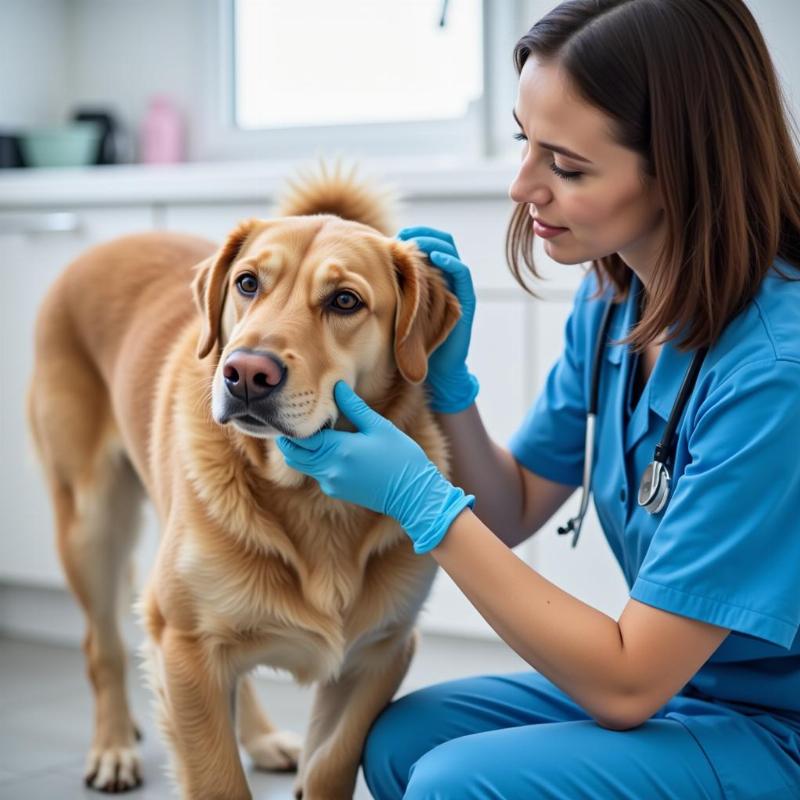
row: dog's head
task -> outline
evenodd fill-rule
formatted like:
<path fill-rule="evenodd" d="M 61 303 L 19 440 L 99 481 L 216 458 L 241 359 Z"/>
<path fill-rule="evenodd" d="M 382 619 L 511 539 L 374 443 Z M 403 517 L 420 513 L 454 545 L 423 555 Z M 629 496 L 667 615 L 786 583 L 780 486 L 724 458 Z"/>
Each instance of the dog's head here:
<path fill-rule="evenodd" d="M 335 423 L 339 414 L 333 398 L 333 385 L 342 378 L 368 401 L 380 399 L 398 377 L 415 384 L 425 379 L 429 354 L 445 339 L 462 313 L 439 270 L 428 265 L 413 243 L 395 240 L 366 225 L 330 215 L 314 215 L 241 222 L 218 252 L 198 266 L 192 289 L 203 321 L 197 357 L 219 356 L 212 387 L 212 415 L 219 424 L 231 423 L 248 435 L 269 438 L 282 434 L 303 438 Z"/>

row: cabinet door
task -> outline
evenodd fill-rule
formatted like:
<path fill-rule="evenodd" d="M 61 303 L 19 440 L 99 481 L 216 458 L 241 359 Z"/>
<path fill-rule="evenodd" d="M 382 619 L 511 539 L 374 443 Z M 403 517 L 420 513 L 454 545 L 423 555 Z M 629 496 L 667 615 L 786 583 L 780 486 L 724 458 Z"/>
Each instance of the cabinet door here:
<path fill-rule="evenodd" d="M 152 212 L 146 207 L 120 207 L 111 209 L 90 209 L 67 211 L 39 210 L 22 213 L 0 212 L 0 357 L 2 361 L 2 379 L 0 383 L 0 434 L 2 445 L 0 464 L 0 503 L 3 511 L 0 538 L 0 579 L 61 586 L 65 583 L 57 556 L 50 501 L 28 432 L 25 414 L 25 396 L 33 359 L 33 326 L 37 310 L 47 288 L 68 263 L 87 247 L 122 234 L 153 229 Z"/>

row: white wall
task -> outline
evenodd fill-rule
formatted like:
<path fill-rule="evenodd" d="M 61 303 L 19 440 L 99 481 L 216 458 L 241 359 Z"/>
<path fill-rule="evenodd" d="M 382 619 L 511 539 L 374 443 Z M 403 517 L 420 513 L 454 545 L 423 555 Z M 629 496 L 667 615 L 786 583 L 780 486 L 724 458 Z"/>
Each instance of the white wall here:
<path fill-rule="evenodd" d="M 72 37 L 67 35 L 68 13 L 64 0 L 4 0 L 0 10 L 0 131 L 33 124 L 48 124 L 55 121 L 58 110 L 64 98 L 74 91 L 67 67 L 72 49 Z"/>
<path fill-rule="evenodd" d="M 798 32 L 800 28 L 800 4 L 794 0 L 751 0 L 748 4 L 762 31 L 776 67 L 792 114 L 800 126 L 800 46 L 798 46 Z"/>
<path fill-rule="evenodd" d="M 155 93 L 165 93 L 174 98 L 180 110 L 186 115 L 189 153 L 193 160 L 203 158 L 203 152 L 197 148 L 195 132 L 200 129 L 203 117 L 201 113 L 208 89 L 206 79 L 208 48 L 205 38 L 205 27 L 214 4 L 200 0 L 69 0 L 72 34 L 71 96 L 64 98 L 61 109 L 62 117 L 68 116 L 68 108 L 78 103 L 85 105 L 110 105 L 130 131 L 135 132 L 146 111 L 148 98 Z"/>

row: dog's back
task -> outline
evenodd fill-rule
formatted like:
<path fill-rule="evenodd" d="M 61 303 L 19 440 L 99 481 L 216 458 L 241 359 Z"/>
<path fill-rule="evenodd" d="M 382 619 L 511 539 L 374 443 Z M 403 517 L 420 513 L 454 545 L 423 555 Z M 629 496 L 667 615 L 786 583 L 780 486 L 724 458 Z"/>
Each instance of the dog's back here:
<path fill-rule="evenodd" d="M 193 266 L 216 249 L 214 244 L 203 239 L 172 233 L 146 233 L 122 237 L 90 249 L 68 266 L 51 287 L 37 316 L 33 373 L 28 398 L 29 422 L 48 476 L 69 487 L 81 482 L 80 476 L 99 465 L 109 448 L 118 451 L 122 444 L 141 479 L 146 481 L 146 455 L 140 444 L 147 441 L 146 428 L 152 416 L 153 385 L 164 354 L 164 348 L 195 313 L 189 287 Z M 112 374 L 124 364 L 124 374 Z"/>

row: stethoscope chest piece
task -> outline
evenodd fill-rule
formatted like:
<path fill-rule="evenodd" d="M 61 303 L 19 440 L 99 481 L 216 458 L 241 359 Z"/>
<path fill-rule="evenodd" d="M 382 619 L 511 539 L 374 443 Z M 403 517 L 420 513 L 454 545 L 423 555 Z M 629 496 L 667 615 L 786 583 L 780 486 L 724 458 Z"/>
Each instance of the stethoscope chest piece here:
<path fill-rule="evenodd" d="M 638 504 L 653 515 L 660 513 L 666 505 L 669 496 L 670 476 L 667 466 L 659 461 L 655 460 L 646 467 L 641 479 L 638 494 Z"/>

